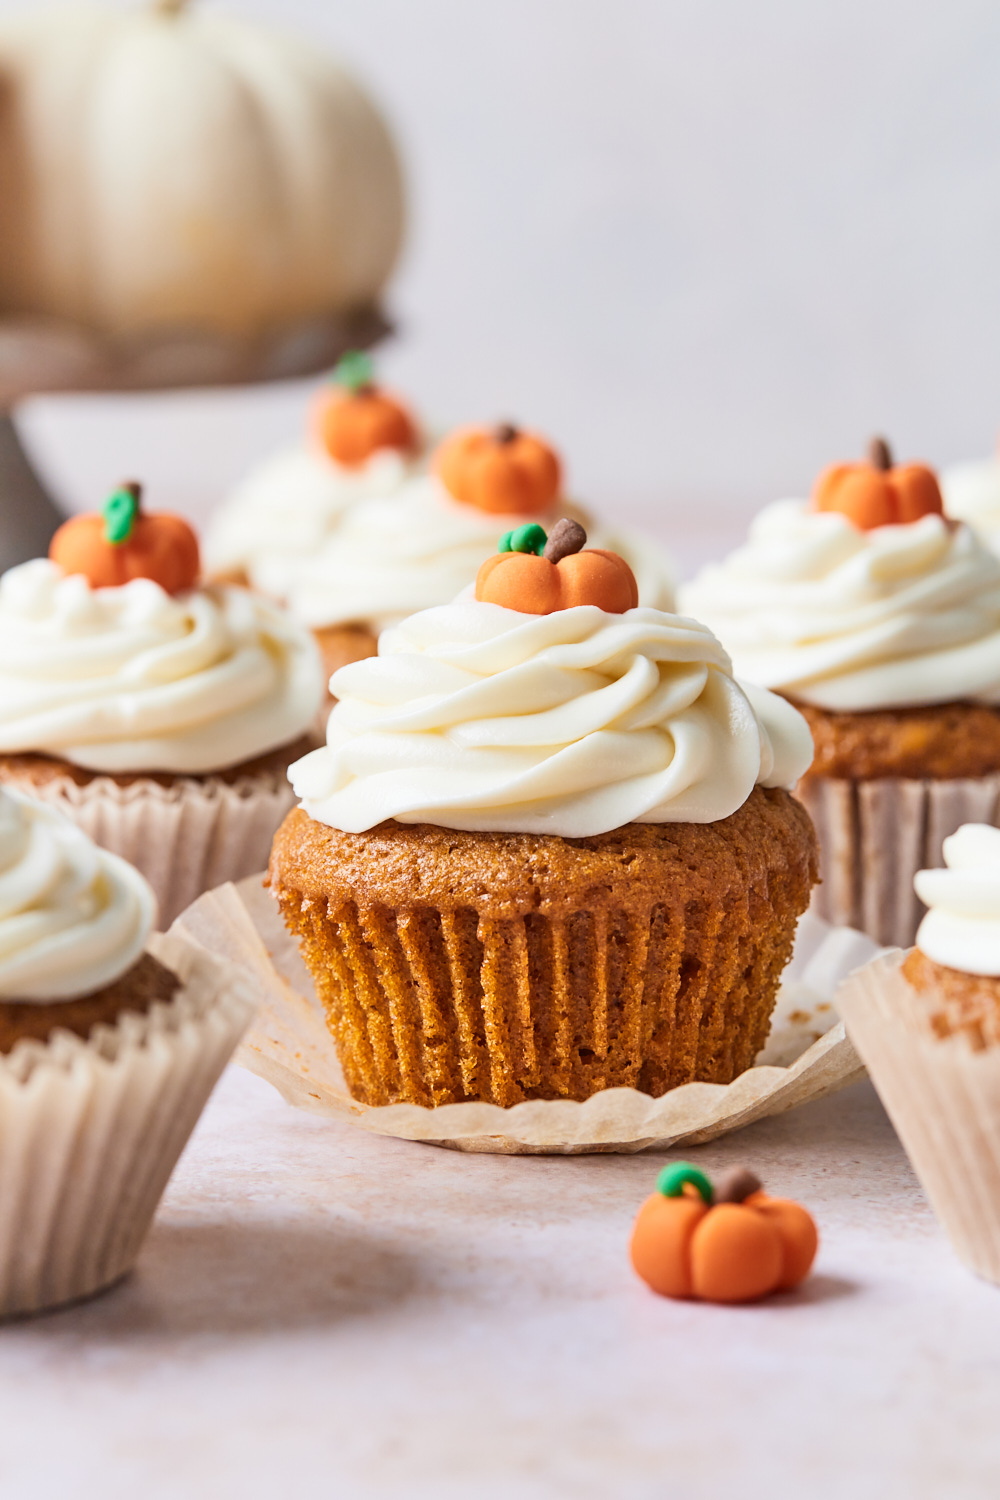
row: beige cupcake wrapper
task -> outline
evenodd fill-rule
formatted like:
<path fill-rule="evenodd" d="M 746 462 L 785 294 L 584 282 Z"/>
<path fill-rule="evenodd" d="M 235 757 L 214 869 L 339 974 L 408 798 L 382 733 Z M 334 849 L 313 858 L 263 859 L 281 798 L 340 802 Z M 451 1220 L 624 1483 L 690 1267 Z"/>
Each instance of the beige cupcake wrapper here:
<path fill-rule="evenodd" d="M 38 785 L 12 777 L 6 778 L 29 794 L 64 812 L 98 844 L 134 864 L 151 884 L 158 898 L 160 926 L 167 928 L 198 895 L 223 883 L 243 879 L 266 865 L 275 832 L 296 799 L 284 773 L 267 771 L 228 783 L 217 777 L 181 778 L 167 786 L 146 778 L 124 786 L 102 775 L 79 787 L 68 775 Z"/>
<path fill-rule="evenodd" d="M 913 991 L 900 971 L 903 955 L 899 951 L 876 959 L 849 977 L 838 992 L 836 1001 L 915 1171 L 959 1258 L 975 1273 L 1000 1285 L 1000 1047 L 974 1052 L 963 1035 L 939 1039 L 930 1032 L 929 1013 L 937 1008 L 933 995 Z"/>
<path fill-rule="evenodd" d="M 147 948 L 180 976 L 183 987 L 168 1004 L 155 1004 L 145 1016 L 125 1012 L 114 1026 L 97 1026 L 87 1041 L 60 1029 L 46 1044 L 26 1039 L 0 1060 L 0 1317 L 30 1313 L 88 1296 L 112 1284 L 132 1267 L 171 1172 L 215 1084 L 252 1014 L 256 996 L 246 980 L 179 934 L 155 935 Z"/>
<path fill-rule="evenodd" d="M 891 778 L 855 782 L 822 777 L 806 777 L 796 791 L 812 817 L 820 840 L 822 884 L 814 889 L 812 909 L 832 925 L 856 927 L 884 946 L 909 947 L 925 910 L 914 892 L 913 878 L 918 870 L 942 866 L 942 841 L 964 823 L 977 822 L 1000 826 L 1000 774 L 976 779 L 914 780 Z"/>
<path fill-rule="evenodd" d="M 244 969 L 253 982 L 261 1005 L 233 1060 L 268 1081 L 291 1105 L 315 1114 L 344 1118 L 371 1132 L 470 1152 L 529 1154 L 633 1153 L 647 1149 L 704 1142 L 839 1090 L 864 1076 L 864 1069 L 832 1006 L 834 991 L 844 975 L 871 956 L 875 946 L 860 934 L 831 929 L 808 912 L 801 920 L 795 953 L 782 983 L 775 1014 L 781 1025 L 756 1063 L 729 1085 L 694 1082 L 656 1098 L 631 1088 L 606 1089 L 585 1101 L 529 1101 L 508 1108 L 473 1101 L 430 1108 L 412 1104 L 369 1107 L 351 1097 L 308 972 L 260 876 L 204 895 L 183 916 L 177 926 L 192 939 Z"/>

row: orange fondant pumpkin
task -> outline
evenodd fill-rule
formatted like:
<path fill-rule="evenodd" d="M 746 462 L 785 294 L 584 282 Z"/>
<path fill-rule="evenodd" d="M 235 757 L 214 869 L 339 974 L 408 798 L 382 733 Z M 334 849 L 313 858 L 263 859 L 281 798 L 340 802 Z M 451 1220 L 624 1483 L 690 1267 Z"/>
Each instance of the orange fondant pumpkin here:
<path fill-rule="evenodd" d="M 881 439 L 874 439 L 869 449 L 869 461 L 865 463 L 833 465 L 819 476 L 813 491 L 812 503 L 815 510 L 841 512 L 861 530 L 915 521 L 928 514 L 943 514 L 943 501 L 936 476 L 930 468 L 921 464 L 893 465 L 887 444 Z"/>
<path fill-rule="evenodd" d="M 345 467 L 359 467 L 378 450 L 393 449 L 403 452 L 415 452 L 419 442 L 416 426 L 405 405 L 375 386 L 371 361 L 366 354 L 356 351 L 344 356 L 335 369 L 332 380 L 317 396 L 313 411 L 314 427 L 321 445 L 334 460 Z"/>
<path fill-rule="evenodd" d="M 434 460 L 434 467 L 444 486 L 454 498 L 489 513 L 528 516 L 541 514 L 552 506 L 558 497 L 561 483 L 561 467 L 557 455 L 540 437 L 522 432 L 507 423 L 494 428 L 467 427 L 455 432 L 439 447 Z"/>
<path fill-rule="evenodd" d="M 144 513 L 141 509 L 141 485 L 132 482 L 121 485 L 106 501 L 101 512 L 73 517 L 59 528 L 50 542 L 49 557 L 68 574 L 83 574 L 94 588 L 119 586 L 137 578 L 152 579 L 172 595 L 194 587 L 200 573 L 198 538 L 187 522 L 173 513 Z"/>
<path fill-rule="evenodd" d="M 548 538 L 540 525 L 530 523 L 504 535 L 500 551 L 482 563 L 476 579 L 476 599 L 525 613 L 542 615 L 580 605 L 594 605 L 610 613 L 622 613 L 638 605 L 638 589 L 631 568 L 617 553 L 601 549 L 582 550 L 587 537 L 583 527 L 567 518 L 557 522 Z"/>
<path fill-rule="evenodd" d="M 633 1231 L 630 1250 L 634 1270 L 655 1291 L 664 1296 L 732 1303 L 756 1300 L 772 1292 L 793 1288 L 809 1274 L 818 1246 L 818 1234 L 812 1217 L 796 1202 L 765 1196 L 755 1175 L 741 1168 L 715 1188 L 702 1172 L 686 1163 L 674 1163 L 661 1173 L 657 1191 L 641 1206 Z"/>

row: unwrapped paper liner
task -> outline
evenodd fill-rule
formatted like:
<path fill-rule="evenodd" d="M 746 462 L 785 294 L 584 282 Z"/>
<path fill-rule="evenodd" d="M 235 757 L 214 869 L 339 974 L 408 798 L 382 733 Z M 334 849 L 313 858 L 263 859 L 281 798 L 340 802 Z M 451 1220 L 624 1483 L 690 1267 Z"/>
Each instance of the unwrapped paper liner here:
<path fill-rule="evenodd" d="M 177 974 L 183 986 L 168 1003 L 155 1003 L 146 1014 L 124 1013 L 114 1025 L 97 1025 L 87 1041 L 61 1029 L 45 1043 L 24 1039 L 0 1060 L 0 1316 L 32 1313 L 88 1296 L 114 1283 L 132 1267 L 171 1172 L 217 1080 L 252 1013 L 257 996 L 245 977 L 176 933 L 152 936 L 147 949 Z"/>
<path fill-rule="evenodd" d="M 627 1087 L 606 1090 L 585 1101 L 530 1101 L 508 1108 L 473 1101 L 430 1109 L 408 1104 L 369 1107 L 355 1101 L 347 1091 L 330 1035 L 304 965 L 261 876 L 202 896 L 176 924 L 190 937 L 244 968 L 252 977 L 262 1004 L 234 1060 L 271 1083 L 289 1103 L 313 1113 L 349 1117 L 372 1132 L 471 1151 L 510 1154 L 628 1153 L 708 1140 L 839 1089 L 861 1077 L 864 1071 L 831 1004 L 839 980 L 875 952 L 875 945 L 861 934 L 837 930 L 806 914 L 775 1010 L 782 1018 L 761 1059 L 803 1053 L 789 1066 L 757 1065 L 728 1085 L 691 1082 L 657 1099 Z"/>
<path fill-rule="evenodd" d="M 267 771 L 241 777 L 229 784 L 217 775 L 199 779 L 181 776 L 166 786 L 146 777 L 123 786 L 107 776 L 98 776 L 80 787 L 67 775 L 40 783 L 8 774 L 4 780 L 67 814 L 94 842 L 132 863 L 150 882 L 158 898 L 160 925 L 166 929 L 185 908 L 201 894 L 228 881 L 240 881 L 266 864 L 274 834 L 296 799 L 284 771 Z"/>
<path fill-rule="evenodd" d="M 822 884 L 814 889 L 812 909 L 832 925 L 858 928 L 883 946 L 910 947 L 925 909 L 914 892 L 913 879 L 918 870 L 942 866 L 942 842 L 966 822 L 1000 825 L 1000 774 L 975 779 L 919 780 L 888 778 L 857 782 L 824 777 L 805 777 L 796 791 L 812 817 L 820 842 Z"/>
<path fill-rule="evenodd" d="M 934 1003 L 926 993 L 916 994 L 900 972 L 904 954 L 895 951 L 866 965 L 843 984 L 836 997 L 851 1037 L 869 1069 L 871 1077 L 921 1183 L 959 1258 L 975 1273 L 1000 1285 L 1000 1047 L 975 1052 L 963 1034 L 942 1038 L 933 1036 L 927 1016 Z"/>

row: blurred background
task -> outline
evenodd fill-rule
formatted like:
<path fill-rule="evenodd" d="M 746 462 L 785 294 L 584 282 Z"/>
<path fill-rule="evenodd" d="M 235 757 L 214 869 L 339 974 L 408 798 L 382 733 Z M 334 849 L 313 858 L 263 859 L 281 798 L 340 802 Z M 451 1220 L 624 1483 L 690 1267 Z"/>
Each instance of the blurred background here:
<path fill-rule="evenodd" d="M 224 0 L 227 9 L 312 36 L 357 71 L 389 117 L 402 147 L 410 189 L 409 241 L 387 299 L 399 334 L 381 350 L 380 368 L 435 426 L 504 416 L 538 427 L 562 449 L 576 495 L 655 528 L 687 567 L 739 537 L 751 513 L 769 497 L 806 491 L 822 464 L 859 453 L 873 430 L 885 431 L 900 454 L 942 464 L 991 452 L 1000 421 L 1000 7 L 986 0 L 913 5 L 902 0 L 756 0 L 418 0 Z M 124 472 L 145 476 L 157 501 L 201 516 L 254 461 L 301 431 L 306 383 L 226 392 L 32 398 L 17 414 L 35 462 L 66 504 L 91 508 Z M 0 0 L 0 15 L 25 3 Z"/>

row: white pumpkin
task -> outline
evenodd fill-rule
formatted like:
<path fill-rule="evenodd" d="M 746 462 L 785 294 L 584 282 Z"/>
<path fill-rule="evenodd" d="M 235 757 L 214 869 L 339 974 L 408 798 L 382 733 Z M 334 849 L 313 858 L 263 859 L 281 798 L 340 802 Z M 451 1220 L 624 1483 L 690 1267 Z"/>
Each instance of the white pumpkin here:
<path fill-rule="evenodd" d="M 401 173 L 389 132 L 370 100 L 344 71 L 315 47 L 180 0 L 125 11 L 77 6 L 32 12 L 0 22 L 0 316 L 39 315 L 75 322 L 117 336 L 181 326 L 245 337 L 372 305 L 386 281 L 399 249 L 403 218 Z"/>

